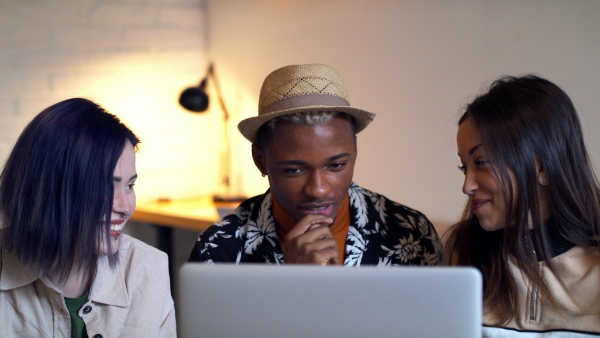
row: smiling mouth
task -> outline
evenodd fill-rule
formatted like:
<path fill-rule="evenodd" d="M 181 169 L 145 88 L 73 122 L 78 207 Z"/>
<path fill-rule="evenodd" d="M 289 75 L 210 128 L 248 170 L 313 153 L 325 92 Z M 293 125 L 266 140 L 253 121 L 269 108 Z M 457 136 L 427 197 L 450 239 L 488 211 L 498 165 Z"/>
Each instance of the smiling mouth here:
<path fill-rule="evenodd" d="M 474 211 L 482 207 L 491 200 L 483 200 L 477 199 L 479 200 L 473 200 L 472 203 L 472 207 Z"/>
<path fill-rule="evenodd" d="M 115 220 L 111 220 L 110 229 L 110 236 L 116 238 L 117 238 L 122 234 L 122 230 L 125 224 L 125 220 L 123 219 L 117 219 Z"/>

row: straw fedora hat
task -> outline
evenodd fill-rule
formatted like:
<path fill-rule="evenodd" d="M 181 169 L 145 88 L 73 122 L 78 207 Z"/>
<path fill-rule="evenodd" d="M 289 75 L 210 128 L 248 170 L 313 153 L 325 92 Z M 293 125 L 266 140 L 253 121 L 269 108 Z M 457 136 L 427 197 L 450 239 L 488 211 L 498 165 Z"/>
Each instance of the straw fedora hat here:
<path fill-rule="evenodd" d="M 238 124 L 238 128 L 245 138 L 254 143 L 257 142 L 257 134 L 260 127 L 271 119 L 281 116 L 301 112 L 324 111 L 344 112 L 354 117 L 356 133 L 362 131 L 374 118 L 376 114 L 350 106 L 348 94 L 340 76 L 336 70 L 329 66 L 321 64 L 307 64 L 305 65 L 290 65 L 276 70 L 267 76 L 262 86 L 259 99 L 258 116 L 245 119 Z"/>

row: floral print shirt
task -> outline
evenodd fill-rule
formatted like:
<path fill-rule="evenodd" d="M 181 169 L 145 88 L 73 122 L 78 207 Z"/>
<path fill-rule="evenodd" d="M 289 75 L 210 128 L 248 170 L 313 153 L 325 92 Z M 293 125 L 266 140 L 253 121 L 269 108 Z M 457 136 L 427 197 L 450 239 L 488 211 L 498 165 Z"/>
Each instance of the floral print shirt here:
<path fill-rule="evenodd" d="M 440 263 L 443 250 L 440 240 L 432 224 L 422 213 L 390 200 L 383 196 L 360 187 L 353 182 L 349 188 L 351 220 L 346 242 L 344 266 L 372 265 L 379 266 L 421 265 L 436 265 Z M 233 212 L 200 234 L 188 260 L 212 264 L 220 262 L 241 263 L 269 263 L 280 264 L 284 263 L 283 252 L 276 231 L 276 223 L 271 211 L 272 205 L 272 195 L 268 192 L 246 200 Z"/>

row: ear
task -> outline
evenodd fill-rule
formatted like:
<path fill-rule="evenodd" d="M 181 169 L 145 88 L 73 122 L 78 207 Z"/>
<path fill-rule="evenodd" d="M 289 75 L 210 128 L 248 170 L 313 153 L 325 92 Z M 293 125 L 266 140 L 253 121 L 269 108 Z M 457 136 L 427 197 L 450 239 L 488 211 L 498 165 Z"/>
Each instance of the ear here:
<path fill-rule="evenodd" d="M 541 164 L 537 158 L 536 161 L 536 168 L 538 183 L 543 186 L 545 186 L 548 184 L 547 177 Z"/>
<path fill-rule="evenodd" d="M 267 174 L 266 161 L 265 155 L 262 149 L 256 144 L 252 144 L 252 154 L 253 160 L 256 166 L 262 174 Z"/>
<path fill-rule="evenodd" d="M 546 174 L 543 172 L 539 172 L 537 178 L 538 176 L 538 181 L 542 186 L 546 186 L 548 184 Z"/>

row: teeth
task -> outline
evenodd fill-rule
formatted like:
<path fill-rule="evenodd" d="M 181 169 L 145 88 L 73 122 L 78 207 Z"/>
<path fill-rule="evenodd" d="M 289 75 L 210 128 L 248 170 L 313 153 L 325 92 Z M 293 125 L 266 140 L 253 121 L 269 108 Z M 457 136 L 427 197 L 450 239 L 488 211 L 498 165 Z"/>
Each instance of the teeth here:
<path fill-rule="evenodd" d="M 311 210 L 322 210 L 326 208 L 324 205 L 323 207 L 313 208 L 308 208 Z"/>
<path fill-rule="evenodd" d="M 119 225 L 111 225 L 110 228 L 111 231 L 118 231 L 122 230 L 124 223 L 123 223 Z"/>

